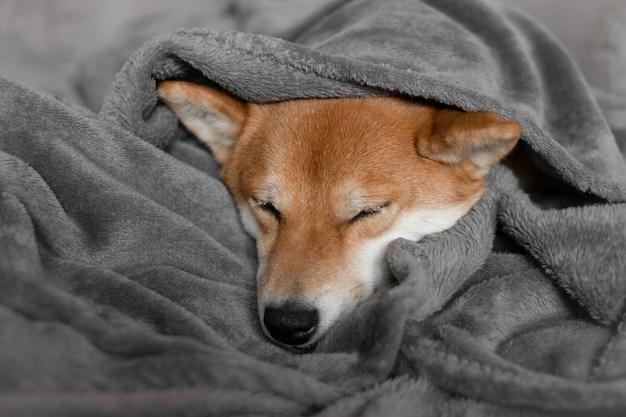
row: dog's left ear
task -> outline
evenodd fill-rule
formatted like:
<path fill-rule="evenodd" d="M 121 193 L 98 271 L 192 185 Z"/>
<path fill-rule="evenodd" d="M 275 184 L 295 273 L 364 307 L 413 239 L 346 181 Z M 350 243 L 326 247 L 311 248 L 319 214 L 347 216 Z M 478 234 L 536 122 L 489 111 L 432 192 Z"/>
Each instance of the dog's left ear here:
<path fill-rule="evenodd" d="M 494 113 L 486 111 L 478 112 L 466 112 L 451 108 L 434 110 L 431 131 L 422 133 L 417 139 L 416 146 L 419 154 L 426 158 L 449 164 L 458 164 L 470 162 L 477 168 L 475 176 L 484 177 L 491 166 L 503 158 L 513 149 L 521 134 L 521 128 L 518 123 L 504 120 Z"/>
<path fill-rule="evenodd" d="M 230 156 L 235 142 L 241 133 L 247 114 L 247 104 L 228 94 L 217 89 L 184 81 L 162 81 L 157 88 L 157 96 L 174 112 L 185 127 L 210 148 L 218 162 L 224 164 Z"/>

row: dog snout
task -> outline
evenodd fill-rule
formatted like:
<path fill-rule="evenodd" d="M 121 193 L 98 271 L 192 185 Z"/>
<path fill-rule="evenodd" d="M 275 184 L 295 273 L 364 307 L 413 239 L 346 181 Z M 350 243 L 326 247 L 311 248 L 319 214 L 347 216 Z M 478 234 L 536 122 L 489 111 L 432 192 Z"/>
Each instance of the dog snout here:
<path fill-rule="evenodd" d="M 317 330 L 319 322 L 319 314 L 317 309 L 306 304 L 293 302 L 288 302 L 280 305 L 269 305 L 265 307 L 263 321 L 266 329 L 270 336 L 277 341 L 287 345 L 296 346 L 305 344 L 310 341 Z"/>

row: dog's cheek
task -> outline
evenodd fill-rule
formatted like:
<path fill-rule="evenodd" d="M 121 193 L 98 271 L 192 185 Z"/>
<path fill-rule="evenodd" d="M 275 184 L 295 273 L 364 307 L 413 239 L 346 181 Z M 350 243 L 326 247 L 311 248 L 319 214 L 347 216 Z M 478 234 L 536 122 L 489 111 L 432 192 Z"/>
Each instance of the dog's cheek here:
<path fill-rule="evenodd" d="M 238 206 L 241 221 L 245 231 L 256 240 L 260 239 L 261 233 L 260 227 L 255 217 L 251 211 L 248 205 L 244 203 Z"/>
<path fill-rule="evenodd" d="M 374 292 L 382 283 L 386 281 L 390 274 L 386 260 L 386 253 L 387 247 L 391 239 L 387 238 L 387 235 L 379 238 L 371 240 L 360 248 L 359 252 L 355 257 L 354 269 L 358 271 L 358 275 L 356 278 L 359 282 L 362 289 L 362 298 L 366 298 Z"/>

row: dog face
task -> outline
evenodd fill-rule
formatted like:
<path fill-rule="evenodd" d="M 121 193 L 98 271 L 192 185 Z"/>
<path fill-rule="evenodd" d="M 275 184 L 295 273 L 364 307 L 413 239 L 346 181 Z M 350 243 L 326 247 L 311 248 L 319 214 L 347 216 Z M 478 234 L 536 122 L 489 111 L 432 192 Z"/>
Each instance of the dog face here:
<path fill-rule="evenodd" d="M 483 194 L 487 169 L 512 149 L 520 135 L 519 124 L 501 119 L 491 112 L 469 113 L 454 109 L 396 97 L 293 100 L 267 104 L 245 103 L 214 89 L 181 81 L 164 81 L 158 88 L 158 95 L 177 115 L 183 124 L 210 148 L 223 167 L 222 178 L 239 209 L 244 228 L 257 240 L 259 267 L 257 276 L 258 312 L 264 331 L 272 338 L 285 345 L 305 347 L 315 342 L 332 324 L 379 288 L 391 283 L 385 257 L 387 244 L 400 237 L 415 240 L 444 230 L 455 224 Z"/>

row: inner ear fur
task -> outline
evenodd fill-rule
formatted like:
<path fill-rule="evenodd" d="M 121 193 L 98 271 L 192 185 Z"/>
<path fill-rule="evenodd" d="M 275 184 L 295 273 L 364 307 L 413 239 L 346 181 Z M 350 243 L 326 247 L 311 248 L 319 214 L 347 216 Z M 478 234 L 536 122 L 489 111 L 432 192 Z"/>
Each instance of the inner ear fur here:
<path fill-rule="evenodd" d="M 243 128 L 247 114 L 247 104 L 229 94 L 214 88 L 185 81 L 178 81 L 170 80 L 161 82 L 156 91 L 157 95 L 176 115 L 184 126 L 202 142 L 210 148 L 219 163 L 224 164 L 232 153 L 233 147 Z"/>
<path fill-rule="evenodd" d="M 494 113 L 489 111 L 467 112 L 452 108 L 433 109 L 431 130 L 420 135 L 416 142 L 417 151 L 423 157 L 448 164 L 460 164 L 469 162 L 475 165 L 477 169 L 476 173 L 478 177 L 484 176 L 492 165 L 504 158 L 514 147 L 521 135 L 521 127 L 517 122 L 504 120 Z"/>

